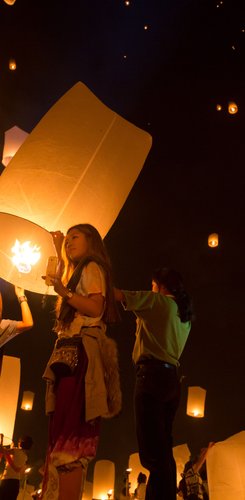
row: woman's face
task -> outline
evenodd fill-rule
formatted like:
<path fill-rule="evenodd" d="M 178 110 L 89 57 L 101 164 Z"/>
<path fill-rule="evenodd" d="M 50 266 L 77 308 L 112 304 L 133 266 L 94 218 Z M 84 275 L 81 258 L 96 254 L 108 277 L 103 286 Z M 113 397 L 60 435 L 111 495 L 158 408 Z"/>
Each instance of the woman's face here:
<path fill-rule="evenodd" d="M 65 243 L 66 255 L 67 253 L 68 258 L 72 260 L 73 262 L 77 262 L 87 255 L 89 251 L 89 247 L 88 242 L 86 235 L 78 230 L 79 229 L 74 228 L 69 231 L 66 236 Z"/>

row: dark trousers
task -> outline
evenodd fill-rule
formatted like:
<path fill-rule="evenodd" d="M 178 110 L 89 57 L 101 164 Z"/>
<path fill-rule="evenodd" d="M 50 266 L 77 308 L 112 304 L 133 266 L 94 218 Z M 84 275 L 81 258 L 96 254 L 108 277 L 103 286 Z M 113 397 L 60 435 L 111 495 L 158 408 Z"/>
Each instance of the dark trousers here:
<path fill-rule="evenodd" d="M 2 479 L 0 483 L 0 500 L 16 500 L 19 492 L 20 481 L 17 479 Z"/>
<path fill-rule="evenodd" d="M 136 373 L 135 402 L 135 407 L 136 429 L 141 463 L 150 473 L 147 485 L 146 494 L 146 500 L 176 500 L 176 465 L 173 457 L 172 448 L 172 426 L 175 414 L 178 407 L 180 396 L 180 385 L 175 367 L 165 367 L 162 361 L 153 360 L 137 366 Z"/>

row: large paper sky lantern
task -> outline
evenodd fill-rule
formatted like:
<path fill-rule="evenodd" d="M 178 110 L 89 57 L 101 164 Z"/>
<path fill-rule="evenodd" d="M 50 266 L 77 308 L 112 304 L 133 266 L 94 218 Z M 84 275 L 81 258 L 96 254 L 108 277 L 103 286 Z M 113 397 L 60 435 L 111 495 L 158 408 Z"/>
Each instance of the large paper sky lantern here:
<path fill-rule="evenodd" d="M 23 130 L 16 126 L 15 126 L 10 129 L 8 129 L 5 133 L 4 145 L 2 159 L 2 164 L 6 167 L 11 160 L 13 158 L 20 147 L 24 142 L 28 136 L 29 134 Z"/>
<path fill-rule="evenodd" d="M 95 463 L 94 471 L 93 484 L 93 499 L 100 500 L 107 500 L 109 491 L 113 498 L 114 498 L 115 468 L 115 466 L 113 462 L 109 460 L 100 460 Z M 111 492 L 112 489 L 113 495 Z"/>
<path fill-rule="evenodd" d="M 0 378 L 0 393 L 1 397 L 0 410 L 0 433 L 4 435 L 4 439 L 3 444 L 8 445 L 12 443 L 15 422 L 18 399 L 20 382 L 20 359 L 15 357 L 3 356 L 2 368 Z"/>
<path fill-rule="evenodd" d="M 128 122 L 103 104 L 86 86 L 79 82 L 72 88 L 49 110 L 25 141 L 0 177 L 0 205 L 2 213 L 17 217 L 11 220 L 11 225 L 4 214 L 1 219 L 1 230 L 5 237 L 7 227 L 14 236 L 7 248 L 5 241 L 0 243 L 0 276 L 10 282 L 18 284 L 31 291 L 43 293 L 47 290 L 40 276 L 45 274 L 47 258 L 54 253 L 51 238 L 48 232 L 54 230 L 66 232 L 69 227 L 77 223 L 89 223 L 95 226 L 103 238 L 112 226 L 141 170 L 151 146 L 151 136 Z M 28 240 L 32 247 L 38 247 L 40 252 L 39 269 L 33 265 L 29 275 L 20 271 L 14 275 L 11 250 L 17 239 L 21 246 Z M 33 238 L 33 223 L 39 226 L 40 238 Z M 26 227 L 30 220 L 30 232 Z M 7 222 L 2 226 L 4 216 Z"/>
<path fill-rule="evenodd" d="M 131 454 L 129 458 L 128 468 L 132 469 L 129 476 L 130 488 L 130 493 L 134 493 L 135 490 L 137 486 L 137 479 L 140 472 L 144 473 L 147 477 L 147 479 L 149 475 L 149 471 L 142 466 L 140 461 L 139 454 L 138 452 Z"/>
<path fill-rule="evenodd" d="M 221 442 L 217 442 L 209 451 L 207 455 L 207 468 L 209 491 L 209 496 L 210 500 L 245 500 L 245 431 L 243 431 Z"/>
<path fill-rule="evenodd" d="M 178 485 L 182 477 L 181 475 L 183 472 L 185 464 L 186 464 L 190 459 L 191 454 L 187 444 L 184 444 L 176 446 L 173 449 L 173 453 L 176 464 L 177 480 L 177 485 Z"/>

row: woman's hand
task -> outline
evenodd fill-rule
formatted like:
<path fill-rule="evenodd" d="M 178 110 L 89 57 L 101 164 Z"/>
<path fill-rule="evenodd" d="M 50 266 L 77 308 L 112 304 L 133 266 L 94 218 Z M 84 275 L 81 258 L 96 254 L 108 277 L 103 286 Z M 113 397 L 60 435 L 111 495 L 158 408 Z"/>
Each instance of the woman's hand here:
<path fill-rule="evenodd" d="M 18 286 L 15 286 L 15 293 L 17 297 L 17 298 L 25 296 L 25 290 L 22 288 Z"/>
<path fill-rule="evenodd" d="M 67 294 L 67 288 L 62 284 L 60 276 L 56 274 L 57 275 L 49 275 L 50 279 L 51 282 L 54 287 L 55 292 L 62 297 L 65 297 Z"/>
<path fill-rule="evenodd" d="M 52 234 L 53 241 L 56 251 L 58 258 L 61 259 L 61 255 L 62 245 L 65 237 L 63 233 L 60 231 L 53 231 L 55 232 L 50 232 L 51 236 Z"/>

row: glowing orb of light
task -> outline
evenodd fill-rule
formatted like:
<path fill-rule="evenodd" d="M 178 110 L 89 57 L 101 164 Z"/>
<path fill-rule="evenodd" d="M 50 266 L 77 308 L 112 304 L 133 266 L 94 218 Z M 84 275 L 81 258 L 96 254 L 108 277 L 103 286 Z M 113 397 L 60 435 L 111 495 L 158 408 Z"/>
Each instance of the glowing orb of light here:
<path fill-rule="evenodd" d="M 41 255 L 39 251 L 41 249 L 35 245 L 31 246 L 30 240 L 21 244 L 17 239 L 15 243 L 11 250 L 14 255 L 12 259 L 13 264 L 17 267 L 18 271 L 22 273 L 29 273 L 31 270 L 33 265 L 37 263 Z"/>
<path fill-rule="evenodd" d="M 228 110 L 229 114 L 236 114 L 238 111 L 238 105 L 234 102 L 229 102 L 228 106 Z"/>

